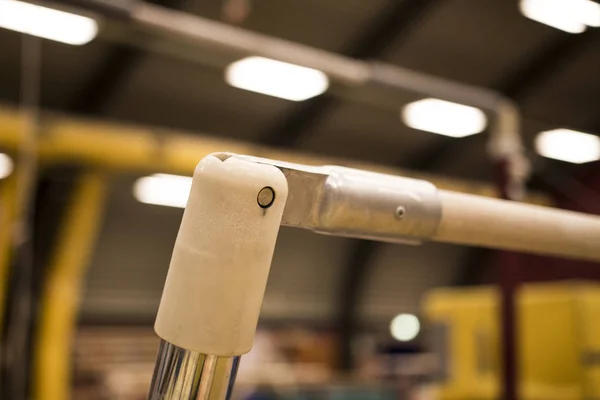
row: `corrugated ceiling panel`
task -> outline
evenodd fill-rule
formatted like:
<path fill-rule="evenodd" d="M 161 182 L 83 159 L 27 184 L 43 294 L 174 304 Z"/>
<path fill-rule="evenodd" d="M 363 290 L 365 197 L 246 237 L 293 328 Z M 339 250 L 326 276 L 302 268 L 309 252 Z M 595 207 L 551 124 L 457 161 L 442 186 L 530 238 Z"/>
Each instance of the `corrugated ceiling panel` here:
<path fill-rule="evenodd" d="M 141 321 L 153 321 L 156 312 L 168 266 L 172 249 L 183 210 L 137 203 L 131 193 L 132 179 L 118 178 L 111 194 L 107 215 L 92 262 L 82 308 L 84 318 Z M 309 232 L 283 228 L 279 237 L 263 308 L 262 318 L 291 320 L 295 319 L 328 320 L 333 314 L 337 299 L 340 268 L 344 260 L 348 240 L 320 235 Z"/>
<path fill-rule="evenodd" d="M 46 40 L 42 42 L 42 85 L 41 90 L 42 100 L 46 107 L 56 108 L 73 107 L 81 91 L 93 76 L 97 73 L 102 61 L 110 49 L 111 44 L 97 39 L 85 45 L 79 46 L 73 46 Z"/>
<path fill-rule="evenodd" d="M 299 145 L 304 149 L 333 155 L 341 157 L 354 158 L 378 163 L 394 165 L 402 165 L 412 159 L 414 155 L 424 148 L 432 144 L 438 139 L 436 135 L 426 132 L 413 130 L 405 126 L 400 118 L 400 105 L 397 112 L 366 107 L 362 105 L 346 102 L 327 115 L 320 124 L 305 136 Z"/>
<path fill-rule="evenodd" d="M 148 58 L 135 72 L 127 84 L 120 90 L 118 98 L 108 107 L 107 113 L 110 117 L 135 121 L 141 123 L 156 124 L 249 140 L 264 130 L 265 124 L 269 123 L 276 115 L 283 112 L 292 106 L 292 102 L 233 88 L 224 82 L 223 71 L 208 69 L 199 65 L 187 63 L 161 56 L 153 56 Z"/>
<path fill-rule="evenodd" d="M 348 246 L 350 242 L 346 239 L 320 235 L 312 232 L 289 228 L 282 228 L 279 236 L 263 307 L 262 318 L 292 319 L 331 320 L 338 305 L 339 286 L 346 260 Z"/>
<path fill-rule="evenodd" d="M 389 321 L 396 315 L 403 312 L 419 314 L 420 300 L 425 292 L 434 287 L 452 284 L 458 275 L 461 263 L 466 253 L 466 248 L 450 245 L 429 243 L 421 246 L 391 245 L 385 245 L 377 255 L 367 282 L 360 314 L 364 321 Z"/>
<path fill-rule="evenodd" d="M 84 318 L 114 318 L 120 320 L 138 320 L 151 321 L 156 312 L 174 243 L 182 213 L 180 209 L 140 204 L 133 197 L 131 190 L 132 178 L 117 178 L 112 187 L 104 224 L 94 254 L 88 276 L 87 289 L 83 300 L 82 311 Z"/>
<path fill-rule="evenodd" d="M 50 108 L 59 108 L 72 105 L 81 89 L 95 72 L 99 63 L 108 51 L 108 44 L 99 40 L 95 40 L 83 46 L 74 46 L 42 39 L 39 44 L 42 50 L 41 59 L 41 85 L 40 92 L 43 105 Z M 18 101 L 20 88 L 22 59 L 22 35 L 8 30 L 0 29 L 0 98 L 13 102 Z"/>
<path fill-rule="evenodd" d="M 523 109 L 526 115 L 542 120 L 561 125 L 556 128 L 571 125 L 575 128 L 592 130 L 600 134 L 600 117 L 598 113 L 600 106 L 600 81 L 598 77 L 600 73 L 600 34 L 596 33 L 596 40 L 589 43 L 586 48 L 582 48 L 568 60 L 566 60 L 564 68 L 535 90 L 523 103 Z"/>

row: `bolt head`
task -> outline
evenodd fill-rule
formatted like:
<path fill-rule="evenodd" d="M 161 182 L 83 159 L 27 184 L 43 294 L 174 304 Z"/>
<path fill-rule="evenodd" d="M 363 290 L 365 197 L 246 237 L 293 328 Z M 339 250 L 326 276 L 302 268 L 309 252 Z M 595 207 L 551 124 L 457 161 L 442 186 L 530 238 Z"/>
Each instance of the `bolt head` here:
<path fill-rule="evenodd" d="M 398 206 L 395 211 L 395 214 L 396 218 L 400 219 L 403 218 L 406 212 L 406 208 L 403 206 Z"/>
<path fill-rule="evenodd" d="M 258 192 L 257 199 L 258 205 L 262 208 L 266 208 L 270 207 L 273 203 L 275 199 L 275 194 L 274 189 L 268 186 L 263 188 Z"/>

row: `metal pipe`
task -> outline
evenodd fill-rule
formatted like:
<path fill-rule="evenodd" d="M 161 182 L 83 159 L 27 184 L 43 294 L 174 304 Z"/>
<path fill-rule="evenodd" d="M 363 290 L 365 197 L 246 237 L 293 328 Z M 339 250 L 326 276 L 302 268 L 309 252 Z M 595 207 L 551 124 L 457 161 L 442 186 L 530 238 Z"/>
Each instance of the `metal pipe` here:
<path fill-rule="evenodd" d="M 237 157 L 247 160 L 276 166 L 282 170 L 288 180 L 289 194 L 281 224 L 335 235 L 394 242 L 430 240 L 474 246 L 600 261 L 600 216 L 586 214 L 525 204 L 513 201 L 494 199 L 435 189 L 431 184 L 427 182 L 337 167 L 315 167 L 245 156 L 227 154 L 223 157 Z"/>
<path fill-rule="evenodd" d="M 223 357 L 208 355 L 181 348 L 165 340 L 161 340 L 154 372 L 149 393 L 148 400 L 161 400 L 165 399 L 176 400 L 224 400 L 230 398 L 241 356 Z"/>
<path fill-rule="evenodd" d="M 13 235 L 16 227 L 15 220 L 17 208 L 17 202 L 16 177 L 12 176 L 0 181 L 0 337 L 3 328 L 4 316 L 6 302 L 6 298 L 8 291 L 8 280 L 10 267 L 11 249 L 14 240 Z"/>
<path fill-rule="evenodd" d="M 521 120 L 519 110 L 516 103 L 499 92 L 484 88 L 452 81 L 389 64 L 359 60 L 231 26 L 187 13 L 163 8 L 141 2 L 131 8 L 130 17 L 136 22 L 175 36 L 192 40 L 197 44 L 209 49 L 218 50 L 241 55 L 258 55 L 320 70 L 335 80 L 353 88 L 378 89 L 391 89 L 394 95 L 400 90 L 413 92 L 426 97 L 435 97 L 463 104 L 479 107 L 495 115 L 488 143 L 488 151 L 493 160 L 505 160 L 508 164 L 507 177 L 507 189 L 511 199 L 521 199 L 525 196 L 524 188 L 530 169 L 521 135 Z M 392 107 L 401 107 L 392 97 Z M 370 96 L 359 96 L 365 100 Z"/>
<path fill-rule="evenodd" d="M 142 26 L 210 51 L 224 53 L 237 58 L 250 55 L 257 55 L 320 70 L 336 81 L 351 88 L 383 88 L 415 92 L 421 95 L 435 97 L 481 108 L 495 114 L 488 149 L 493 158 L 512 158 L 522 171 L 511 169 L 510 180 L 510 187 L 517 191 L 520 183 L 528 169 L 520 132 L 520 115 L 516 103 L 499 92 L 484 88 L 448 80 L 414 71 L 394 65 L 359 60 L 229 25 L 188 13 L 169 9 L 136 0 L 123 4 L 105 0 L 66 0 L 85 7 L 99 9 L 106 13 L 121 14 Z M 210 57 L 206 57 L 207 61 L 197 58 L 198 61 L 211 64 Z M 338 94 L 356 97 L 342 90 Z M 392 97 L 393 107 L 400 107 Z M 149 50 L 156 49 L 150 45 Z M 367 96 L 359 96 L 364 100 Z"/>
<path fill-rule="evenodd" d="M 190 40 L 195 44 L 211 50 L 224 52 L 237 56 L 257 55 L 320 70 L 338 82 L 353 87 L 371 85 L 414 92 L 426 96 L 432 96 L 479 107 L 497 114 L 504 130 L 518 132 L 518 112 L 515 104 L 499 92 L 477 86 L 456 82 L 389 64 L 364 61 L 345 56 L 221 23 L 187 13 L 137 1 L 131 8 L 129 16 L 135 22 L 173 36 Z"/>
<path fill-rule="evenodd" d="M 504 250 L 519 251 L 589 260 L 600 261 L 600 217 L 592 215 L 524 204 L 511 201 L 492 199 L 441 190 L 439 194 L 442 206 L 442 218 L 437 232 L 431 240 L 459 244 L 486 247 Z"/>
<path fill-rule="evenodd" d="M 136 2 L 130 9 L 129 17 L 137 23 L 154 29 L 176 38 L 192 40 L 195 45 L 214 51 L 224 52 L 237 56 L 257 55 L 320 70 L 338 82 L 350 86 L 355 86 L 372 84 L 390 89 L 399 89 L 416 93 L 426 96 L 433 96 L 479 107 L 492 112 L 515 116 L 516 107 L 509 109 L 505 104 L 515 104 L 499 92 L 488 89 L 449 80 L 411 70 L 394 65 L 360 60 L 236 27 L 188 13 L 174 10 L 142 2 Z M 505 118 L 513 124 L 518 121 L 518 116 L 516 121 L 512 118 Z M 516 127 L 505 124 L 505 128 L 512 129 Z"/>
<path fill-rule="evenodd" d="M 236 56 L 258 55 L 320 70 L 334 79 L 351 86 L 367 83 L 370 74 L 368 65 L 362 62 L 330 52 L 228 25 L 195 15 L 152 5 L 140 1 L 132 9 L 130 16 L 137 23 L 157 29 L 168 34 L 194 40 L 196 44 L 204 46 L 210 49 L 224 51 Z"/>

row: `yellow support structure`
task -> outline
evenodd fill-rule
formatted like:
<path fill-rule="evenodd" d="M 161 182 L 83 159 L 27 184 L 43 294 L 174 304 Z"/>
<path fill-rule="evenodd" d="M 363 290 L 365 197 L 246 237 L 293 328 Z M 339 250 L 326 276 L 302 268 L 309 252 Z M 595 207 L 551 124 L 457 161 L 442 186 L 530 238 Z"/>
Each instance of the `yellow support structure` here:
<path fill-rule="evenodd" d="M 15 220 L 17 208 L 16 193 L 16 177 L 13 175 L 0 181 L 0 331 L 1 333 L 4 317 L 5 305 L 5 301 L 7 293 L 9 271 L 10 267 L 11 251 L 13 240 L 13 235 L 15 228 Z"/>
<path fill-rule="evenodd" d="M 294 151 L 274 149 L 245 142 L 217 138 L 195 133 L 191 134 L 170 130 L 127 125 L 72 118 L 62 116 L 42 114 L 38 148 L 40 163 L 64 162 L 115 169 L 120 171 L 155 172 L 191 175 L 199 160 L 210 153 L 225 151 L 309 165 L 337 165 L 428 180 L 441 189 L 492 197 L 498 197 L 496 185 L 429 175 L 375 164 L 301 153 Z M 8 149 L 16 149 L 21 142 L 22 120 L 18 112 L 7 107 L 0 107 L 0 145 Z M 552 205 L 550 199 L 541 193 L 530 193 L 524 202 L 542 205 Z"/>
<path fill-rule="evenodd" d="M 43 290 L 39 330 L 36 345 L 34 372 L 34 400 L 63 400 L 69 398 L 72 361 L 70 356 L 76 324 L 81 291 L 89 262 L 102 217 L 107 186 L 107 175 L 95 172 L 88 172 L 83 174 L 75 190 L 73 198 L 62 223 L 58 242 L 53 254 Z"/>

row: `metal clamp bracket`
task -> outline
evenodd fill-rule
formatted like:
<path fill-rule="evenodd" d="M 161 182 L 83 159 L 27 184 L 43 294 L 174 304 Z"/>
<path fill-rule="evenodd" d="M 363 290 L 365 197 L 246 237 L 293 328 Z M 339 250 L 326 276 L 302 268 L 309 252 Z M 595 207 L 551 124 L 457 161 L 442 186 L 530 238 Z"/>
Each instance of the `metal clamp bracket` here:
<path fill-rule="evenodd" d="M 435 236 L 441 220 L 442 210 L 441 202 L 436 186 L 426 181 L 363 171 L 344 167 L 330 166 L 315 167 L 235 154 L 221 153 L 217 157 L 221 158 L 238 157 L 246 160 L 275 166 L 283 172 L 287 179 L 289 192 L 283 216 L 282 225 L 302 228 L 325 234 L 390 242 L 416 244 Z"/>

